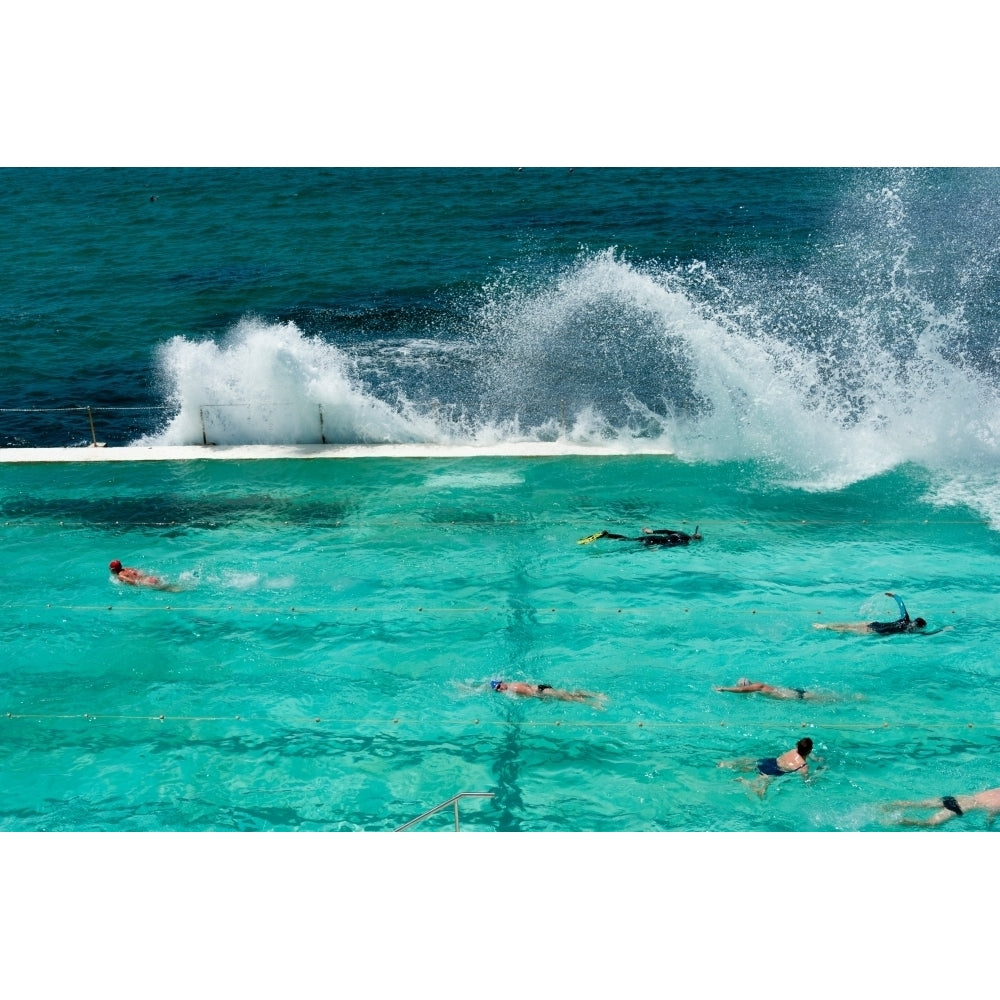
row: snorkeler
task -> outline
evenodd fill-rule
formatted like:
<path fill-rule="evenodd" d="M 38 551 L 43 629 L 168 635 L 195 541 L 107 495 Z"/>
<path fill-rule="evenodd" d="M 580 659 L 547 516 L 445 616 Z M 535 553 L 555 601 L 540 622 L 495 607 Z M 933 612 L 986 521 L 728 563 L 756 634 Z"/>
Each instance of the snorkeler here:
<path fill-rule="evenodd" d="M 616 540 L 636 541 L 648 546 L 686 546 L 692 541 L 699 541 L 703 539 L 699 531 L 699 526 L 696 526 L 694 533 L 690 534 L 674 529 L 656 529 L 642 528 L 643 534 L 637 537 L 633 537 L 609 532 L 605 530 L 578 540 L 578 544 L 589 544 L 601 538 L 608 538 Z"/>
<path fill-rule="evenodd" d="M 758 795 L 763 797 L 772 778 L 799 772 L 804 778 L 808 773 L 808 763 L 806 759 L 812 751 L 813 741 L 808 736 L 798 740 L 795 748 L 776 757 L 758 758 L 741 758 L 719 762 L 718 767 L 746 771 L 757 771 L 758 778 L 750 785 Z"/>
<path fill-rule="evenodd" d="M 754 682 L 741 677 L 734 686 L 717 686 L 713 689 L 718 692 L 727 692 L 744 694 L 757 693 L 777 699 L 794 700 L 813 700 L 822 698 L 822 695 L 799 688 L 790 688 L 775 686 L 761 682 Z"/>
<path fill-rule="evenodd" d="M 592 703 L 596 707 L 602 708 L 606 695 L 583 691 L 570 691 L 556 688 L 547 684 L 535 684 L 520 682 L 507 682 L 496 679 L 490 681 L 490 686 L 493 691 L 513 694 L 526 697 L 552 698 L 557 700 Z"/>
<path fill-rule="evenodd" d="M 164 583 L 154 576 L 148 575 L 135 568 L 124 567 L 120 561 L 116 559 L 110 562 L 109 568 L 112 573 L 119 581 L 136 586 L 145 586 L 164 591 L 179 592 L 181 588 L 171 584 Z"/>
<path fill-rule="evenodd" d="M 886 622 L 875 621 L 864 623 L 813 623 L 814 628 L 843 632 L 887 634 L 894 634 L 921 631 L 926 628 L 927 622 L 922 618 L 911 619 L 900 597 L 891 592 L 885 592 L 885 595 L 894 598 L 900 611 L 900 617 L 894 621 Z"/>
<path fill-rule="evenodd" d="M 887 808 L 938 809 L 933 815 L 925 819 L 900 818 L 897 822 L 901 825 L 931 827 L 940 825 L 973 810 L 983 810 L 987 812 L 988 823 L 992 824 L 1000 810 L 1000 786 L 969 795 L 944 797 L 917 801 L 898 801 L 887 804 Z"/>

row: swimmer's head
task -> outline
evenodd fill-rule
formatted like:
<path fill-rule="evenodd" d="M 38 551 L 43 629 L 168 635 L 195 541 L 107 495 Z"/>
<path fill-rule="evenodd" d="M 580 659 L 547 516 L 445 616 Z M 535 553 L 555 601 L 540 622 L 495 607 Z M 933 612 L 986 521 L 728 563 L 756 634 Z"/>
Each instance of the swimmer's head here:
<path fill-rule="evenodd" d="M 119 560 L 115 559 L 110 562 L 109 567 L 110 571 L 116 574 L 120 572 L 123 568 L 122 564 Z"/>
<path fill-rule="evenodd" d="M 797 742 L 796 747 L 797 752 L 804 758 L 809 755 L 813 747 L 813 743 L 812 739 L 808 737 L 804 737 Z"/>
<path fill-rule="evenodd" d="M 922 629 L 926 627 L 927 623 L 922 617 L 918 617 L 913 621 L 914 627 Z"/>
<path fill-rule="evenodd" d="M 495 679 L 490 681 L 490 686 L 493 691 L 500 690 L 504 681 Z"/>
<path fill-rule="evenodd" d="M 751 682 L 748 678 L 742 677 L 737 680 L 736 685 L 738 687 L 745 687 L 749 686 Z"/>

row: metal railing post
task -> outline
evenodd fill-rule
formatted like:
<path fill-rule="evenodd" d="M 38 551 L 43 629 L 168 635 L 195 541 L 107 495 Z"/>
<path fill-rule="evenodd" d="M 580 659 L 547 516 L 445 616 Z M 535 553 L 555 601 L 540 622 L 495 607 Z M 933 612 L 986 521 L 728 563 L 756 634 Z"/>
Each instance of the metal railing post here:
<path fill-rule="evenodd" d="M 496 793 L 484 792 L 461 792 L 441 803 L 400 827 L 393 832 L 403 832 L 419 823 L 450 805 L 454 805 L 455 821 L 455 831 L 460 833 L 459 816 L 459 800 L 466 797 L 479 797 L 494 798 Z"/>

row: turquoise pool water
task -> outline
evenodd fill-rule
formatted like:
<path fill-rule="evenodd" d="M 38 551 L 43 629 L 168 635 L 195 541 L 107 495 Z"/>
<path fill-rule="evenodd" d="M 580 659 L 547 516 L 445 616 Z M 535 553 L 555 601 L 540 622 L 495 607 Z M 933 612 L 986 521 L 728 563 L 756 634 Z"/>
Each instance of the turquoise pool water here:
<path fill-rule="evenodd" d="M 1 830 L 166 830 L 388 831 L 461 791 L 490 791 L 495 797 L 461 804 L 463 831 L 884 830 L 887 800 L 968 792 L 997 783 L 999 700 L 995 649 L 997 537 L 983 518 L 964 506 L 943 503 L 929 474 L 908 465 L 831 493 L 776 486 L 766 469 L 752 463 L 686 464 L 667 456 L 130 462 L 0 466 L 0 515 L 4 544 L 0 730 L 3 734 Z M 813 737 L 820 766 L 810 780 L 780 779 L 759 799 L 717 761 L 781 753 L 804 734 Z M 940 633 L 877 638 L 815 631 L 812 623 L 896 617 L 889 589 Z M 602 692 L 607 708 L 495 695 L 488 680 L 500 677 Z M 578 539 L 603 529 L 637 536 L 642 526 L 695 528 L 705 539 L 686 548 L 658 549 L 604 539 L 578 546 Z M 830 693 L 829 702 L 786 702 L 714 692 L 742 676 Z M 177 593 L 124 587 L 106 569 L 114 557 L 181 585 Z M 454 829 L 449 809 L 419 828 Z M 983 828 L 972 815 L 946 830 Z"/>

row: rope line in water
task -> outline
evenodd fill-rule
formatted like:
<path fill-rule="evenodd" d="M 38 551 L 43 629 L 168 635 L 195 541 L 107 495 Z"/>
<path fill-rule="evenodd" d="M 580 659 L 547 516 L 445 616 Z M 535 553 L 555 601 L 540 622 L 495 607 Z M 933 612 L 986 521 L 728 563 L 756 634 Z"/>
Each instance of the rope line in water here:
<path fill-rule="evenodd" d="M 509 614 L 513 609 L 507 605 L 455 607 L 388 605 L 338 605 L 303 607 L 192 605 L 73 605 L 51 604 L 41 605 L 6 603 L 0 605 L 4 611 L 46 611 L 87 613 L 124 612 L 139 614 L 174 612 L 205 614 L 229 613 L 252 615 L 287 615 L 392 614 L 454 615 L 493 614 Z M 597 605 L 575 605 L 568 607 L 536 606 L 531 608 L 517 607 L 517 613 L 554 614 L 619 614 L 640 615 L 659 614 L 665 609 L 662 602 L 656 606 L 642 607 L 621 607 Z M 745 610 L 726 609 L 727 619 L 739 615 L 758 616 L 773 616 L 806 615 L 821 618 L 825 613 L 819 609 L 757 608 Z M 715 619 L 719 616 L 718 606 L 713 605 L 702 610 Z M 692 612 L 690 607 L 684 607 L 680 612 L 698 618 L 698 612 Z M 669 607 L 670 612 L 677 612 L 677 607 Z M 952 610 L 947 614 L 956 615 L 956 611 Z"/>
<path fill-rule="evenodd" d="M 895 729 L 925 729 L 948 730 L 957 728 L 995 730 L 1000 726 L 996 720 L 973 722 L 963 719 L 929 722 L 925 720 L 891 722 L 808 722 L 725 720 L 709 722 L 629 720 L 615 721 L 562 719 L 558 720 L 473 719 L 438 723 L 442 727 L 469 727 L 480 726 L 549 728 L 656 729 L 714 730 L 725 729 L 763 729 L 786 730 L 796 727 L 835 732 L 864 730 L 884 732 Z M 36 721 L 169 722 L 196 723 L 240 722 L 252 724 L 268 724 L 287 728 L 320 725 L 388 728 L 392 726 L 413 724 L 426 725 L 426 718 L 410 719 L 403 717 L 368 719 L 313 717 L 283 721 L 269 717 L 237 715 L 231 716 L 141 715 L 29 713 L 6 712 L 5 721 L 32 720 Z"/>

